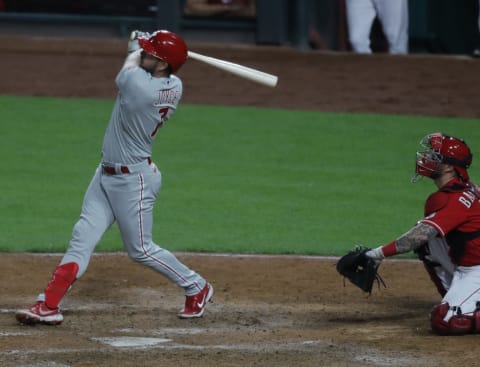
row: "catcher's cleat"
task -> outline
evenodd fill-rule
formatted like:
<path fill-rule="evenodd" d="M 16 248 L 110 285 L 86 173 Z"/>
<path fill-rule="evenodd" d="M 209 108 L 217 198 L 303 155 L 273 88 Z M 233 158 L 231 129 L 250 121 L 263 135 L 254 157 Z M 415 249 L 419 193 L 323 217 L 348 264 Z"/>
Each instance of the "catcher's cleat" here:
<path fill-rule="evenodd" d="M 214 293 L 213 285 L 207 283 L 203 289 L 197 294 L 192 296 L 186 296 L 185 307 L 176 315 L 180 318 L 197 318 L 202 317 L 205 310 L 206 305 L 211 299 Z"/>
<path fill-rule="evenodd" d="M 59 308 L 51 309 L 46 306 L 45 302 L 41 301 L 37 301 L 31 308 L 27 310 L 18 310 L 15 316 L 18 321 L 23 324 L 33 325 L 38 324 L 56 325 L 61 323 L 63 320 L 63 316 L 61 313 Z"/>

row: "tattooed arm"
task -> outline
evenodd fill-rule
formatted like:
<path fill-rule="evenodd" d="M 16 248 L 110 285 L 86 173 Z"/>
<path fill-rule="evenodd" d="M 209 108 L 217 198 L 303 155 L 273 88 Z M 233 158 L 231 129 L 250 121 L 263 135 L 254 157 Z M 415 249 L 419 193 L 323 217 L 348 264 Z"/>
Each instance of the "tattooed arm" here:
<path fill-rule="evenodd" d="M 433 226 L 422 223 L 417 224 L 417 225 L 401 236 L 396 240 L 396 249 L 397 253 L 402 253 L 414 250 L 438 235 L 438 232 Z"/>
<path fill-rule="evenodd" d="M 395 241 L 393 241 L 387 245 L 378 247 L 367 252 L 366 255 L 374 259 L 380 260 L 386 257 L 395 255 L 396 254 L 408 252 L 416 249 L 438 235 L 438 231 L 433 226 L 419 222 L 418 224 L 402 235 Z"/>

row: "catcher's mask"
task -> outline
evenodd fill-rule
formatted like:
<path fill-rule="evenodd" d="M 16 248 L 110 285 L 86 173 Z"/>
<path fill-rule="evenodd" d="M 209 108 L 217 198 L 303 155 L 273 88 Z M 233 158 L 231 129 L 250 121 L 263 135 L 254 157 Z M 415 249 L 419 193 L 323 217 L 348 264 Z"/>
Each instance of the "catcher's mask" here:
<path fill-rule="evenodd" d="M 153 33 L 149 38 L 139 37 L 138 41 L 141 48 L 146 52 L 169 64 L 172 74 L 179 70 L 182 65 L 186 62 L 188 51 L 187 47 L 183 39 L 175 33 L 165 30 L 160 30 Z"/>
<path fill-rule="evenodd" d="M 470 166 L 472 162 L 472 155 L 470 149 L 463 140 L 436 132 L 428 135 L 419 142 L 423 150 L 416 153 L 416 166 L 415 175 L 412 179 L 412 182 L 417 182 L 422 176 L 432 178 L 437 178 L 439 166 L 442 163 L 452 165 L 460 178 L 465 181 L 469 181 L 469 176 L 467 170 Z"/>

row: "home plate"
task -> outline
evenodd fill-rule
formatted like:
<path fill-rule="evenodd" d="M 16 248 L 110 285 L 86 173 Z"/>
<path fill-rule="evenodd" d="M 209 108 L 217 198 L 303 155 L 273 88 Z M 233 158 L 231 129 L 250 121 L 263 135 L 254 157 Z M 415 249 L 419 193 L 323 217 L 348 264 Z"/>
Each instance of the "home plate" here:
<path fill-rule="evenodd" d="M 161 338 L 137 337 L 107 337 L 103 338 L 92 338 L 92 339 L 100 342 L 106 344 L 110 345 L 114 347 L 144 347 L 155 346 L 155 345 L 172 341 L 171 339 Z"/>

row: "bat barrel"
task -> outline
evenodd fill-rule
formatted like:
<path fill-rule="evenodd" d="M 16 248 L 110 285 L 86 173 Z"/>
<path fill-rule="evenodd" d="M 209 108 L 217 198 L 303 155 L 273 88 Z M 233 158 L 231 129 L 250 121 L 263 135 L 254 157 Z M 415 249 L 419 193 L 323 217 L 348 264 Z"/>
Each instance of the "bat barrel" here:
<path fill-rule="evenodd" d="M 266 73 L 262 71 L 220 59 L 196 53 L 192 51 L 188 51 L 188 57 L 203 62 L 212 66 L 246 79 L 271 87 L 275 87 L 278 82 L 278 77 L 272 74 Z"/>

